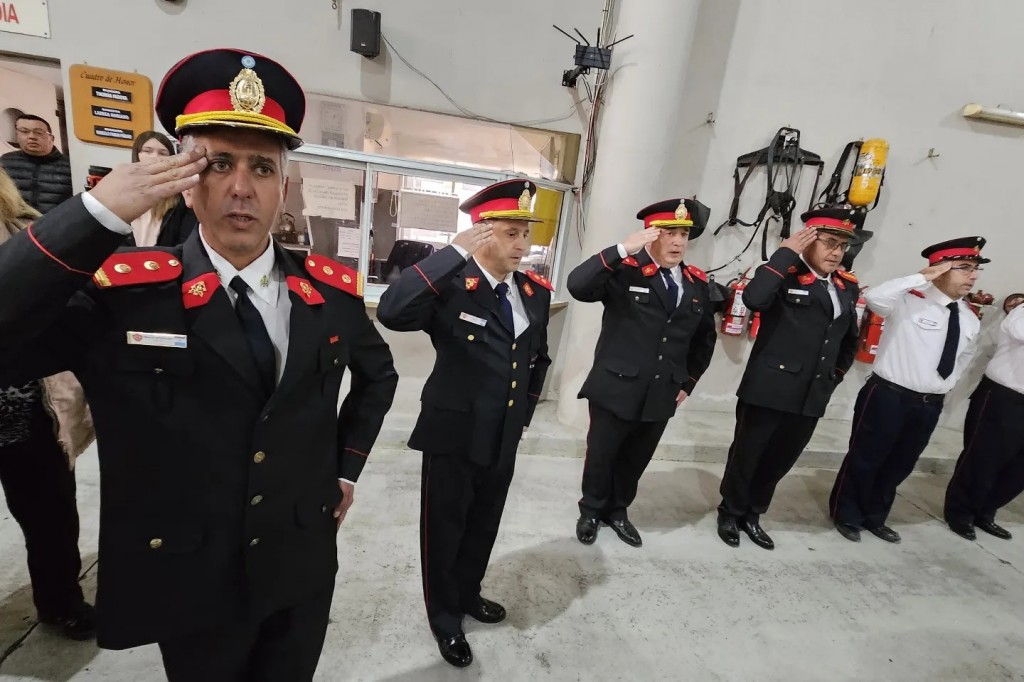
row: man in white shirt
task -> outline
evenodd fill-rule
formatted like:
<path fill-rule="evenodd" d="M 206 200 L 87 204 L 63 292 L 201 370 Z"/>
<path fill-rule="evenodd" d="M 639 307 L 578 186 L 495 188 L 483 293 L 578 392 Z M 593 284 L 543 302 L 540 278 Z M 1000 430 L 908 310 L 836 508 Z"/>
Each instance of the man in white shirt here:
<path fill-rule="evenodd" d="M 867 290 L 865 296 L 871 310 L 886 320 L 872 374 L 857 397 L 849 450 L 840 469 L 830 497 L 830 513 L 838 531 L 850 541 L 859 541 L 861 528 L 889 543 L 900 543 L 900 535 L 884 524 L 894 501 L 897 487 L 909 476 L 932 435 L 943 406 L 944 397 L 954 386 L 974 356 L 981 322 L 963 299 L 973 288 L 982 264 L 990 262 L 980 254 L 985 241 L 982 237 L 964 237 L 929 246 L 921 254 L 930 263 L 920 273 L 888 281 Z"/>
<path fill-rule="evenodd" d="M 975 540 L 974 526 L 1000 539 L 1011 540 L 1011 533 L 994 522 L 996 512 L 1024 491 L 1024 306 L 1019 295 L 1006 302 L 1012 307 L 1000 326 L 998 345 L 980 383 L 972 394 L 964 428 L 964 447 L 946 492 L 944 516 L 951 530 L 966 539 Z"/>

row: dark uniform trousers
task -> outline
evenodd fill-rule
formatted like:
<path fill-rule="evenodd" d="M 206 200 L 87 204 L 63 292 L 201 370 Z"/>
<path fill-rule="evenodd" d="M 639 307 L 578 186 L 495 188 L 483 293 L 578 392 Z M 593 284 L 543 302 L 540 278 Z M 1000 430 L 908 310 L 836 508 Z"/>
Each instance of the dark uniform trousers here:
<path fill-rule="evenodd" d="M 334 585 L 330 584 L 311 598 L 260 619 L 237 622 L 219 629 L 161 641 L 159 647 L 169 682 L 286 682 L 312 679 L 319 660 L 327 629 Z"/>
<path fill-rule="evenodd" d="M 81 560 L 78 546 L 79 532 L 79 518 L 76 505 L 76 485 L 74 471 L 69 468 L 67 458 L 53 434 L 53 423 L 40 406 L 33 416 L 28 440 L 0 447 L 0 476 L 9 509 L 24 533 L 34 603 L 40 618 L 57 617 L 73 613 L 83 601 L 83 594 L 78 581 L 81 571 Z"/>
<path fill-rule="evenodd" d="M 514 459 L 498 462 L 488 466 L 477 464 L 464 456 L 424 453 L 422 466 L 420 537 L 422 577 L 425 603 L 431 630 L 440 636 L 449 636 L 461 630 L 465 606 L 480 595 L 482 583 L 497 535 L 507 495 L 514 474 Z"/>
<path fill-rule="evenodd" d="M 1024 395 L 984 376 L 971 397 L 964 429 L 964 447 L 946 492 L 944 514 L 946 521 L 953 523 L 973 524 L 980 521 L 993 521 L 997 510 L 1009 503 L 1024 490 Z"/>
<path fill-rule="evenodd" d="M 529 324 L 519 335 L 503 321 L 495 292 L 475 259 L 466 260 L 450 246 L 407 268 L 382 296 L 376 316 L 385 327 L 398 331 L 426 331 L 436 351 L 435 365 L 423 388 L 421 412 L 409 441 L 409 448 L 423 452 L 420 529 L 422 582 L 428 621 L 434 636 L 447 638 L 461 632 L 465 607 L 479 596 L 515 467 L 516 449 L 537 405 L 549 364 L 546 333 L 551 295 L 545 285 L 518 271 L 512 277 Z"/>
<path fill-rule="evenodd" d="M 669 292 L 664 275 L 646 249 L 632 257 L 622 258 L 615 245 L 585 260 L 571 272 L 566 285 L 576 301 L 602 303 L 604 310 L 601 332 L 596 345 L 594 363 L 577 397 L 589 400 L 590 421 L 579 505 L 581 516 L 609 521 L 627 519 L 627 509 L 637 494 L 638 483 L 654 453 L 670 418 L 676 414 L 679 391 L 691 394 L 710 362 L 717 337 L 706 275 L 694 267 L 680 264 L 683 281 L 676 292 Z"/>
<path fill-rule="evenodd" d="M 358 480 L 398 384 L 390 352 L 337 263 L 297 257 L 275 245 L 277 266 L 287 278 L 291 305 L 288 353 L 278 385 L 268 398 L 243 328 L 197 233 L 174 249 L 115 251 L 124 239 L 97 222 L 77 197 L 55 209 L 0 247 L 0 288 L 18 287 L 24 295 L 0 299 L 0 383 L 11 385 L 70 369 L 84 387 L 96 427 L 101 467 L 100 547 L 96 613 L 98 646 L 123 650 L 150 643 L 161 643 L 172 680 L 309 679 L 316 664 L 339 560 L 336 523 L 330 512 L 342 501 L 338 479 Z M 181 348 L 126 343 L 126 332 L 176 334 L 187 341 Z M 340 390 L 346 371 L 351 370 L 351 387 L 339 411 Z"/>
<path fill-rule="evenodd" d="M 866 529 L 876 528 L 884 524 L 894 502 L 897 488 L 910 474 L 933 433 L 942 410 L 944 396 L 912 392 L 872 375 L 858 394 L 853 417 L 853 428 L 848 452 L 838 473 L 830 498 L 830 513 L 834 521 Z"/>
<path fill-rule="evenodd" d="M 743 293 L 744 304 L 761 315 L 761 326 L 737 392 L 735 433 L 720 489 L 722 501 L 718 508 L 720 515 L 755 522 L 768 510 L 778 483 L 794 465 L 810 439 L 836 387 L 854 361 L 858 336 L 855 307 L 860 291 L 855 278 L 847 273 L 830 274 L 837 301 L 830 296 L 828 282 L 821 280 L 793 250 L 781 247 L 759 268 Z"/>
<path fill-rule="evenodd" d="M 628 508 L 636 497 L 639 480 L 650 462 L 667 425 L 667 420 L 643 422 L 623 419 L 590 400 L 589 404 L 590 420 L 582 485 L 582 497 L 579 503 L 581 514 L 588 517 L 597 517 L 610 521 L 626 519 Z"/>
<path fill-rule="evenodd" d="M 738 399 L 736 409 L 737 419 L 733 443 L 730 448 L 721 486 L 722 502 L 719 507 L 720 513 L 754 522 L 768 510 L 777 485 L 795 464 L 814 432 L 819 418 L 790 413 L 750 404 Z"/>

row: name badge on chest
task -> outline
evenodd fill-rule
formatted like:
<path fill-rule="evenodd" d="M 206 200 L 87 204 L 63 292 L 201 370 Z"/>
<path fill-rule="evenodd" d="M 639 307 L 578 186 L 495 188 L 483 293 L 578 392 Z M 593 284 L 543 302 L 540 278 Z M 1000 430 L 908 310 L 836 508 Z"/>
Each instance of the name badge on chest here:
<path fill-rule="evenodd" d="M 187 336 L 179 334 L 127 331 L 127 345 L 134 345 L 186 349 L 187 347 Z"/>
<path fill-rule="evenodd" d="M 459 316 L 460 320 L 466 321 L 476 325 L 482 327 L 486 326 L 487 320 L 481 318 L 470 314 L 465 312 L 461 312 Z"/>

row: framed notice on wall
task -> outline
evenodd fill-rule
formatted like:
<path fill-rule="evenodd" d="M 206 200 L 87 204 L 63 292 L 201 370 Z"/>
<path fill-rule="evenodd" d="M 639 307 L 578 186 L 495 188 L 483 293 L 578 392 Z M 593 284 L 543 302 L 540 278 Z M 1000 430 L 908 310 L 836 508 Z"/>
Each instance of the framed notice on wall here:
<path fill-rule="evenodd" d="M 46 38 L 50 38 L 50 29 L 47 4 L 46 0 L 9 0 L 0 2 L 0 31 L 22 34 Z"/>
<path fill-rule="evenodd" d="M 137 73 L 116 71 L 83 65 L 72 65 L 69 74 L 75 134 L 82 142 L 131 148 L 136 135 L 153 128 L 153 102 L 152 83 L 148 78 Z"/>

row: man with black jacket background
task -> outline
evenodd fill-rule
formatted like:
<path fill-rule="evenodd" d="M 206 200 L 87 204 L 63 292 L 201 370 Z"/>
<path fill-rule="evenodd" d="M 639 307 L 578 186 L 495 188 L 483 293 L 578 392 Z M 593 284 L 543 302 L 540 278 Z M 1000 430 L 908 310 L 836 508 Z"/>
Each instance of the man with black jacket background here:
<path fill-rule="evenodd" d="M 746 307 L 760 313 L 762 323 L 737 394 L 737 424 L 721 487 L 722 501 L 719 507 L 718 534 L 725 543 L 736 548 L 740 543 L 739 528 L 743 529 L 754 543 L 765 549 L 774 549 L 774 542 L 759 524 L 759 516 L 767 511 L 778 482 L 790 470 L 806 446 L 835 389 L 854 360 L 858 337 L 855 307 L 860 291 L 855 275 L 837 269 L 850 245 L 862 243 L 872 236 L 871 232 L 855 230 L 851 209 L 823 208 L 802 214 L 807 228 L 784 240 L 768 262 L 760 266 L 742 294 Z"/>
<path fill-rule="evenodd" d="M 683 262 L 689 240 L 696 239 L 705 230 L 710 210 L 694 199 L 672 199 L 652 204 L 637 213 L 645 228 L 591 257 L 576 267 L 568 277 L 568 288 L 575 300 L 603 303 L 604 313 L 593 366 L 578 396 L 589 400 L 590 420 L 576 533 L 580 543 L 593 544 L 602 521 L 612 527 L 621 540 L 634 547 L 642 546 L 642 539 L 626 513 L 636 495 L 638 482 L 651 459 L 669 420 L 694 387 L 710 363 L 717 338 L 707 278 L 701 270 Z"/>
<path fill-rule="evenodd" d="M 55 148 L 51 126 L 46 120 L 36 115 L 24 114 L 16 119 L 15 128 L 20 149 L 3 155 L 0 159 L 0 164 L 16 184 L 24 199 L 35 209 L 44 214 L 73 195 L 71 171 L 68 158 Z"/>

